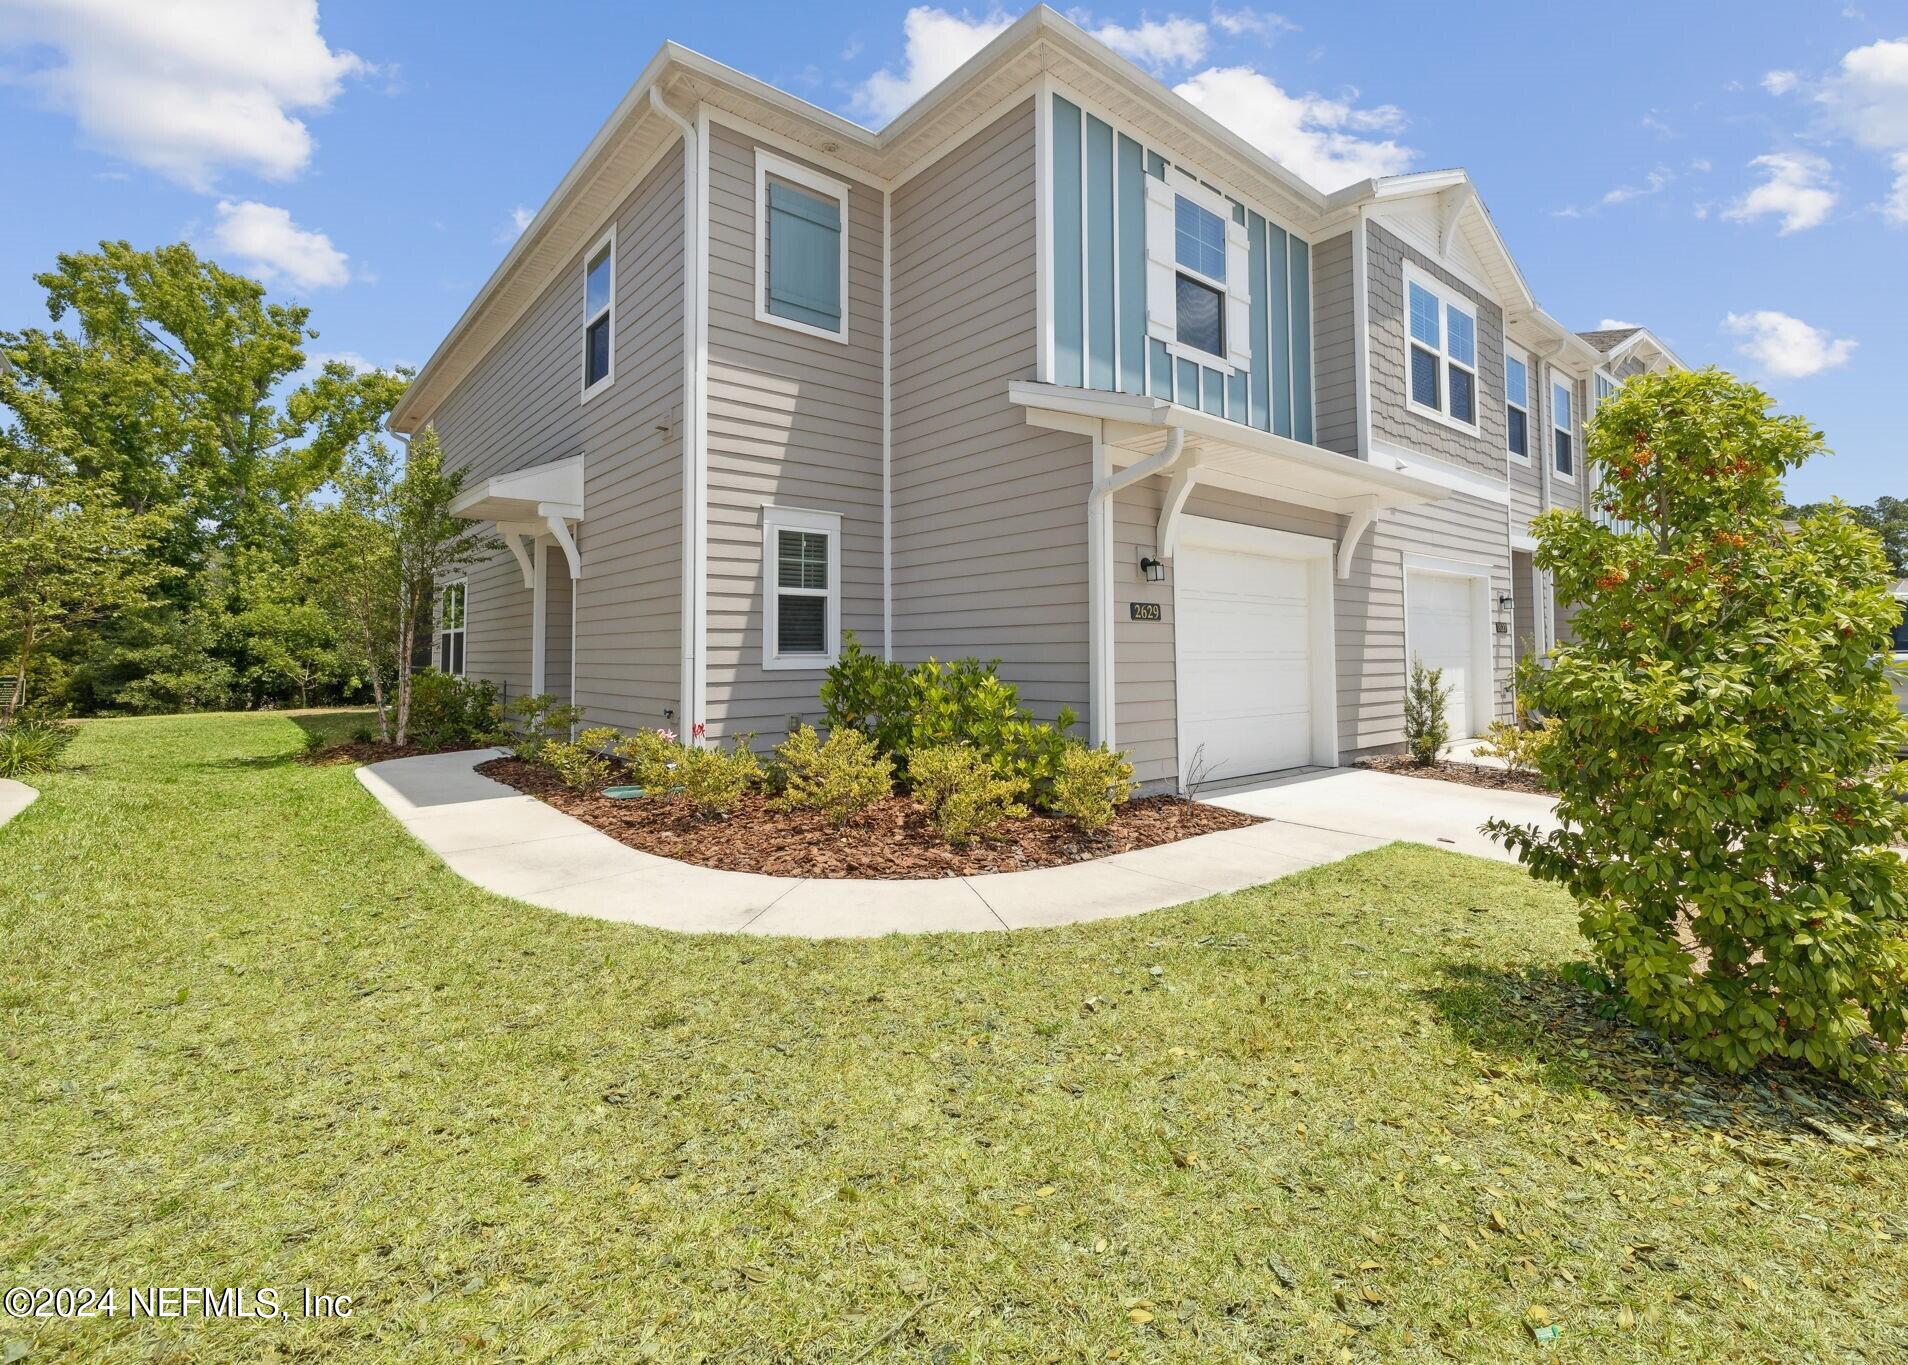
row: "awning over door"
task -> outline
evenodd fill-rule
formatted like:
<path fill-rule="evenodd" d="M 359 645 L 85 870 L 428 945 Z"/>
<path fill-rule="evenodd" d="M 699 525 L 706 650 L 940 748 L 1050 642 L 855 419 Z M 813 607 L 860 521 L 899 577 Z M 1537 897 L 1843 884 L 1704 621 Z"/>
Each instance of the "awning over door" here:
<path fill-rule="evenodd" d="M 524 573 L 526 587 L 534 582 L 534 566 L 529 549 L 541 535 L 550 534 L 564 550 L 572 578 L 580 577 L 580 560 L 571 530 L 584 516 L 584 468 L 582 456 L 497 474 L 467 487 L 450 505 L 451 514 L 466 519 L 493 522 Z"/>

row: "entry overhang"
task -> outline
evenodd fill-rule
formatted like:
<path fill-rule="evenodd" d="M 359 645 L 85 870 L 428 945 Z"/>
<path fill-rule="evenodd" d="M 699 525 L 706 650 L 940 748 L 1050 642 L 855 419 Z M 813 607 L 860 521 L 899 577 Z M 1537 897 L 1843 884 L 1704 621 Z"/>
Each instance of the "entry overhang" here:
<path fill-rule="evenodd" d="M 532 541 L 547 533 L 562 547 L 573 579 L 580 576 L 580 557 L 570 528 L 584 516 L 584 467 L 581 455 L 489 477 L 465 489 L 450 503 L 449 512 L 463 519 L 494 522 L 523 571 L 527 587 L 534 580 L 529 556 L 517 541 L 520 536 Z"/>

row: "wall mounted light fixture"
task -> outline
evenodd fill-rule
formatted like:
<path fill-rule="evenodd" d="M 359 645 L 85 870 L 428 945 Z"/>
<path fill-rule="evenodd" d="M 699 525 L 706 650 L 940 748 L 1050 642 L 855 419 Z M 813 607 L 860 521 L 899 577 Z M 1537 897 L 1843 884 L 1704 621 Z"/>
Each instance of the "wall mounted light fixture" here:
<path fill-rule="evenodd" d="M 1139 569 L 1143 580 L 1150 582 L 1159 582 L 1164 580 L 1165 574 L 1165 566 L 1163 562 L 1142 552 L 1138 562 Z"/>

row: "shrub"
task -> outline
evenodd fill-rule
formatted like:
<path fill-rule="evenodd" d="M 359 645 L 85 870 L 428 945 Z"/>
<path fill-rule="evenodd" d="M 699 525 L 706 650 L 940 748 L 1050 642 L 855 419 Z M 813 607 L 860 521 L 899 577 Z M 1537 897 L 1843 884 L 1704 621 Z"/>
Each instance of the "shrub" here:
<path fill-rule="evenodd" d="M 487 679 L 466 679 L 427 668 L 413 675 L 407 737 L 417 745 L 431 750 L 479 747 L 493 744 L 502 736 L 503 728 L 496 686 Z"/>
<path fill-rule="evenodd" d="M 1018 702 L 1017 689 L 997 677 L 998 663 L 965 658 L 948 665 L 932 659 L 910 668 L 865 654 L 850 631 L 838 662 L 830 668 L 819 693 L 831 734 L 851 728 L 871 738 L 879 752 L 894 759 L 905 785 L 913 785 L 908 771 L 915 752 L 951 744 L 966 744 L 980 753 L 999 776 L 1013 784 L 1017 793 L 1043 801 L 1058 773 L 1061 754 L 1069 742 L 1065 734 L 1078 720 L 1074 712 L 1064 707 L 1052 725 L 1039 722 Z"/>
<path fill-rule="evenodd" d="M 1577 604 L 1573 641 L 1521 674 L 1521 692 L 1559 724 L 1537 761 L 1559 796 L 1556 830 L 1487 824 L 1534 873 L 1571 891 L 1595 956 L 1629 1017 L 1676 1040 L 1687 1054 L 1731 1073 L 1787 1058 L 1856 1083 L 1876 1085 L 1902 1063 L 1908 1003 L 1908 867 L 1890 846 L 1908 834 L 1907 771 L 1895 756 L 1905 732 L 1887 682 L 1890 626 L 1900 619 L 1880 541 L 1837 506 L 1784 526 L 1781 475 L 1823 447 L 1803 417 L 1771 417 L 1768 396 L 1715 370 L 1636 376 L 1601 406 L 1587 443 L 1591 465 L 1603 470 L 1600 507 L 1622 530 L 1558 508 L 1537 519 L 1537 566 L 1553 574 L 1560 601 Z"/>
<path fill-rule="evenodd" d="M 0 777 L 15 779 L 52 771 L 59 767 L 64 752 L 76 735 L 74 727 L 54 721 L 35 718 L 18 718 L 0 729 Z"/>
<path fill-rule="evenodd" d="M 857 728 L 835 729 L 824 743 L 812 727 L 802 725 L 774 751 L 786 774 L 784 791 L 777 802 L 787 808 L 809 807 L 821 810 L 838 826 L 894 792 L 894 765 L 892 759 L 878 751 L 875 742 Z"/>
<path fill-rule="evenodd" d="M 542 747 L 538 761 L 551 768 L 569 789 L 579 792 L 603 787 L 609 775 L 611 763 L 606 755 L 623 737 L 612 727 L 594 727 L 584 731 L 573 741 L 549 741 Z"/>
<path fill-rule="evenodd" d="M 1449 725 L 1447 705 L 1451 689 L 1442 683 L 1442 669 L 1425 667 L 1421 659 L 1414 655 L 1404 703 L 1404 726 L 1407 751 L 1414 763 L 1427 766 L 1435 763 L 1449 740 Z"/>
<path fill-rule="evenodd" d="M 653 793 L 665 792 L 675 782 L 673 771 L 685 751 L 678 743 L 674 732 L 664 729 L 646 729 L 637 731 L 623 740 L 617 754 L 629 769 L 633 782 Z"/>
<path fill-rule="evenodd" d="M 1113 822 L 1117 806 L 1129 800 L 1133 782 L 1133 768 L 1124 753 L 1072 743 L 1062 752 L 1051 804 L 1052 812 L 1073 822 L 1084 834 L 1097 834 Z"/>
<path fill-rule="evenodd" d="M 1554 739 L 1558 725 L 1556 718 L 1548 717 L 1538 724 L 1531 722 L 1520 700 L 1517 705 L 1517 716 L 1514 722 L 1493 721 L 1486 729 L 1485 743 L 1478 748 L 1479 755 L 1503 760 L 1511 773 L 1534 776 L 1539 773 L 1544 750 Z"/>
<path fill-rule="evenodd" d="M 1028 810 L 1018 802 L 1019 790 L 1013 782 L 999 777 L 984 757 L 968 745 L 944 745 L 917 751 L 909 761 L 914 793 L 943 837 L 956 846 L 964 846 L 996 829 L 1006 819 L 1024 816 Z"/>
<path fill-rule="evenodd" d="M 511 749 L 514 756 L 523 761 L 536 761 L 544 745 L 559 739 L 568 740 L 571 730 L 583 719 L 583 708 L 560 702 L 551 694 L 541 693 L 513 698 L 504 709 L 513 733 Z"/>
<path fill-rule="evenodd" d="M 736 737 L 730 750 L 725 752 L 717 744 L 706 747 L 694 745 L 677 749 L 675 766 L 670 775 L 683 796 L 705 815 L 727 815 L 762 778 L 762 765 L 751 748 L 752 734 Z"/>

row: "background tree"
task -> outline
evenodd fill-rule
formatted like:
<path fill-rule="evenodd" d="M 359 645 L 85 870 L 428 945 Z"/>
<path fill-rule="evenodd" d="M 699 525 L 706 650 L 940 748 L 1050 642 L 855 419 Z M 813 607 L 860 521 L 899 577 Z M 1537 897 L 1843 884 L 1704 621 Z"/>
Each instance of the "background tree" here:
<path fill-rule="evenodd" d="M 1898 576 L 1908 576 L 1908 500 L 1885 495 L 1866 505 L 1845 505 L 1857 522 L 1876 532 L 1881 540 L 1893 572 Z M 1827 510 L 1833 506 L 1845 506 L 1837 502 L 1819 502 L 1788 507 L 1785 515 L 1796 519 Z"/>
<path fill-rule="evenodd" d="M 1599 408 L 1587 452 L 1603 472 L 1603 508 L 1637 528 L 1626 535 L 1559 508 L 1537 519 L 1537 565 L 1554 575 L 1560 599 L 1578 603 L 1574 641 L 1520 676 L 1525 699 L 1558 723 L 1538 763 L 1559 794 L 1558 830 L 1490 824 L 1536 875 L 1567 886 L 1579 904 L 1584 932 L 1631 1015 L 1716 1067 L 1739 1072 L 1772 1058 L 1794 1059 L 1852 1081 L 1877 1082 L 1908 1027 L 1908 868 L 1891 846 L 1908 833 L 1898 749 L 1908 737 L 1885 678 L 1888 632 L 1898 613 L 1888 593 L 1892 573 L 1876 536 L 1840 508 L 1806 516 L 1792 534 L 1783 527 L 1780 475 L 1822 449 L 1822 437 L 1800 417 L 1771 417 L 1767 395 L 1716 370 L 1635 377 Z"/>

